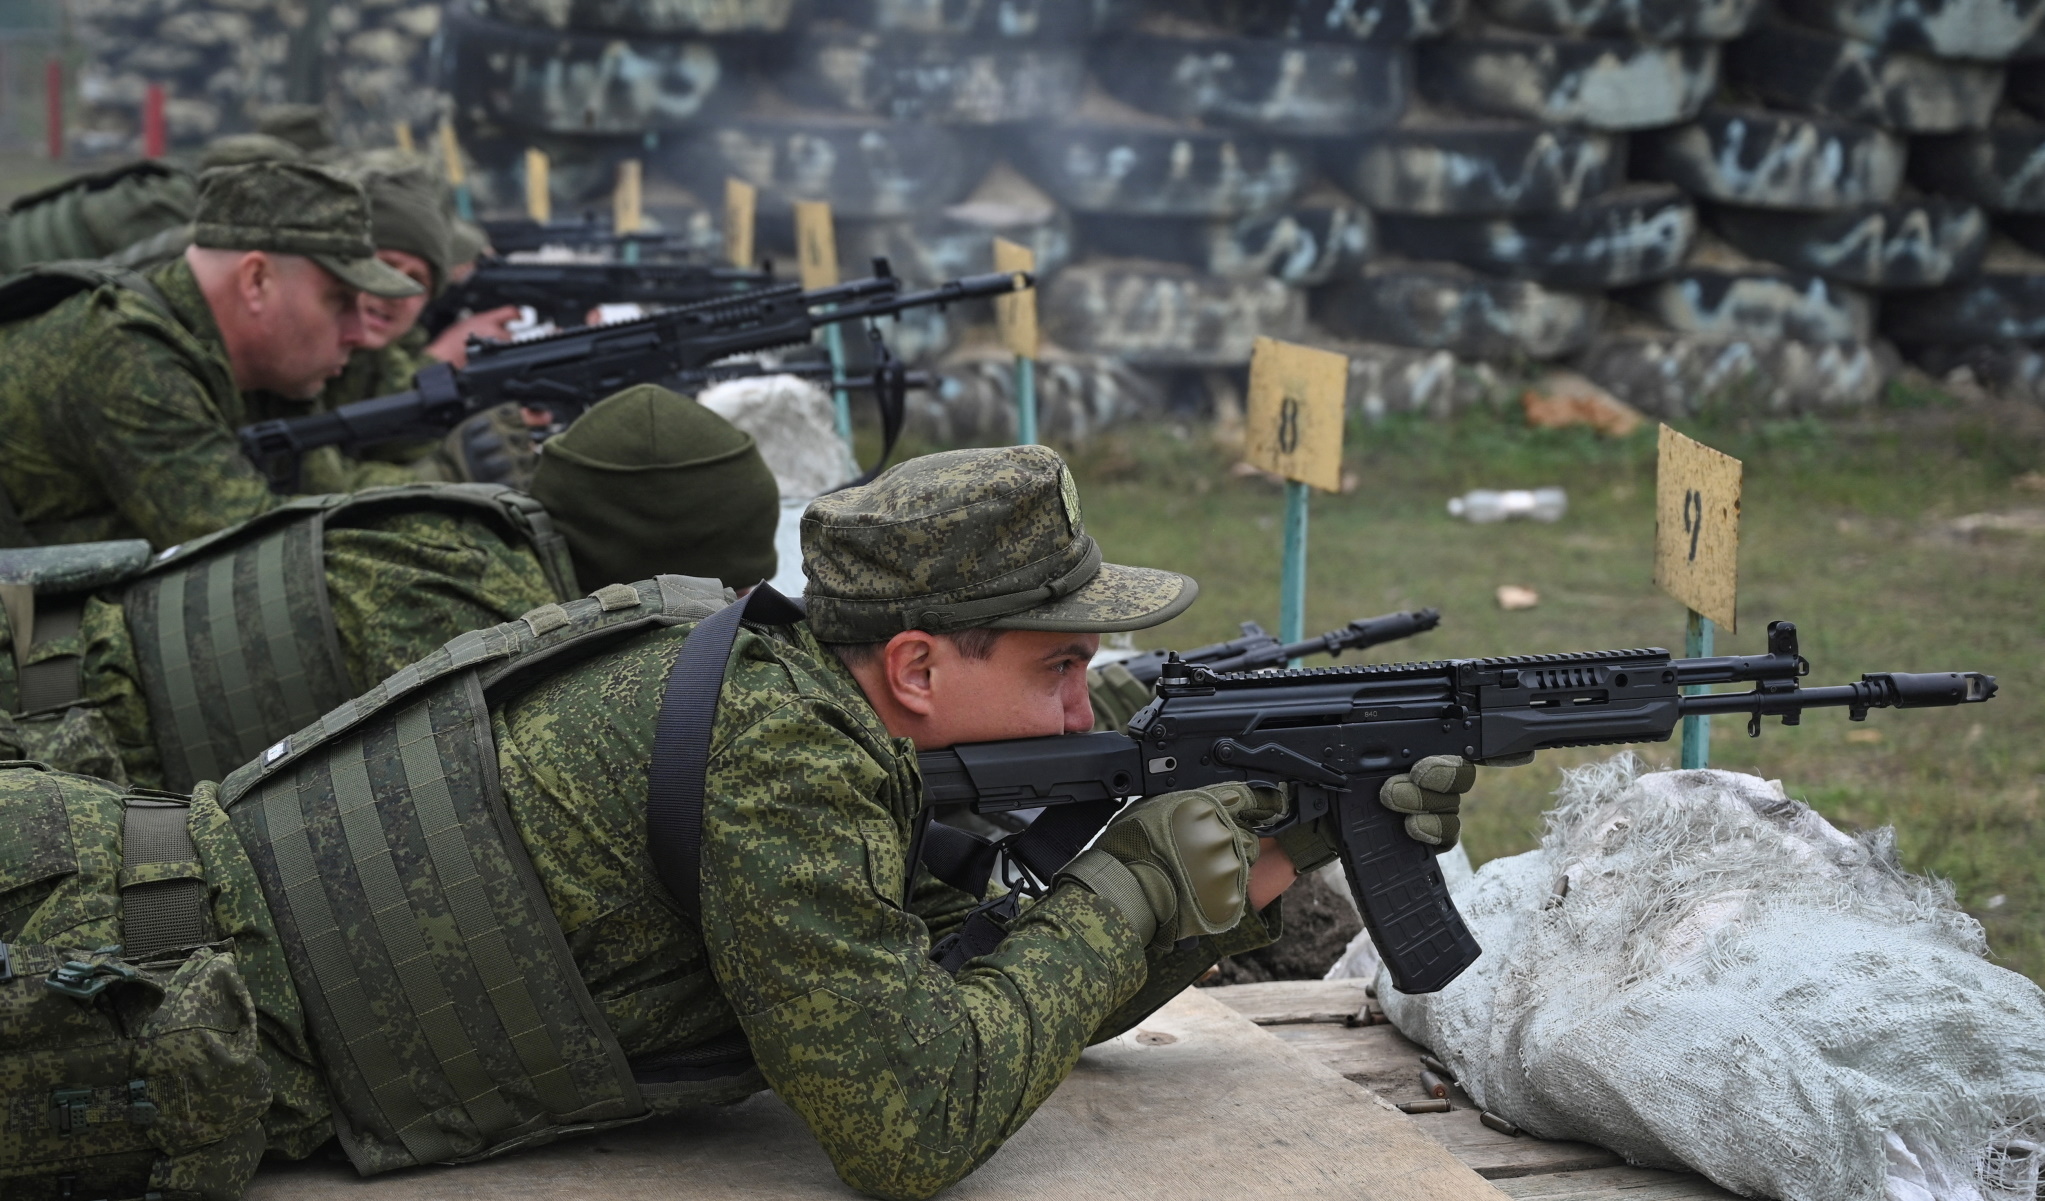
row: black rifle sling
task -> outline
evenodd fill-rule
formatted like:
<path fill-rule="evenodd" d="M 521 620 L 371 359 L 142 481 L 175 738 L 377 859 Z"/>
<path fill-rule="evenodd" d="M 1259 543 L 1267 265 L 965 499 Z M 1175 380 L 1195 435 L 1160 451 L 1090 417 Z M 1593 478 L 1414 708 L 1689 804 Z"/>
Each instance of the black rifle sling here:
<path fill-rule="evenodd" d="M 932 819 L 925 825 L 921 857 L 922 866 L 940 882 L 978 898 L 983 898 L 995 867 L 1000 844 Z"/>
<path fill-rule="evenodd" d="M 648 829 L 650 852 L 659 878 L 679 905 L 692 917 L 699 915 L 702 822 L 707 763 L 718 703 L 729 659 L 742 620 L 771 625 L 793 624 L 804 616 L 799 606 L 763 582 L 747 596 L 698 623 L 688 638 L 665 684 L 649 772 Z"/>

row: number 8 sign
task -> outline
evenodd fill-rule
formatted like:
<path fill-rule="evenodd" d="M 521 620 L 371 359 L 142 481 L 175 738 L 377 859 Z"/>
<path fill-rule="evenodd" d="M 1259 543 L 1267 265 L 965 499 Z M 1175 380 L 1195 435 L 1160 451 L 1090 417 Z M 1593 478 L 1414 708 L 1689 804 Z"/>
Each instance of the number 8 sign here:
<path fill-rule="evenodd" d="M 1340 491 L 1344 406 L 1348 382 L 1348 359 L 1340 354 L 1259 337 L 1253 351 L 1246 418 L 1246 460 L 1281 477 L 1331 492 Z"/>
<path fill-rule="evenodd" d="M 1657 585 L 1670 595 L 1731 633 L 1736 630 L 1737 557 L 1742 483 L 1742 462 L 1663 426 L 1660 431 L 1657 479 L 1657 528 L 1654 578 Z"/>

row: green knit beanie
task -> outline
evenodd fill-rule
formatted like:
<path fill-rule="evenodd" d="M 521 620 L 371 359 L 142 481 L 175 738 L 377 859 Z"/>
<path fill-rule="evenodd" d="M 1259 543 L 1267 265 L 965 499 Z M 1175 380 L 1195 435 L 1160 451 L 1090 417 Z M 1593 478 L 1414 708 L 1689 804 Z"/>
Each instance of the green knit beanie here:
<path fill-rule="evenodd" d="M 689 398 L 655 385 L 642 383 L 597 403 L 565 431 L 544 443 L 528 491 L 545 506 L 568 545 L 581 587 L 587 589 L 669 573 L 716 578 L 733 587 L 747 587 L 773 575 L 777 566 L 774 539 L 779 516 L 779 490 L 752 437 Z"/>
<path fill-rule="evenodd" d="M 370 200 L 372 235 L 377 249 L 407 252 L 424 260 L 434 273 L 432 290 L 436 295 L 447 287 L 452 264 L 448 223 L 439 203 L 440 182 L 428 170 L 414 168 L 397 171 L 371 171 L 360 178 Z"/>

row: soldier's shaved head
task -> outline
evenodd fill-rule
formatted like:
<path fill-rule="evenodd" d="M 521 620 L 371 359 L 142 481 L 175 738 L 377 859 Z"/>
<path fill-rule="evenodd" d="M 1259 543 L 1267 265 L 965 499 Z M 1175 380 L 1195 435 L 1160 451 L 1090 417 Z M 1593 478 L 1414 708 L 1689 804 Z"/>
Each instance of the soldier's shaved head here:
<path fill-rule="evenodd" d="M 266 390 L 286 397 L 309 399 L 318 395 L 325 382 L 342 371 L 352 350 L 367 343 L 357 291 L 305 256 L 254 250 L 190 247 L 185 254 L 219 328 L 238 390 Z"/>

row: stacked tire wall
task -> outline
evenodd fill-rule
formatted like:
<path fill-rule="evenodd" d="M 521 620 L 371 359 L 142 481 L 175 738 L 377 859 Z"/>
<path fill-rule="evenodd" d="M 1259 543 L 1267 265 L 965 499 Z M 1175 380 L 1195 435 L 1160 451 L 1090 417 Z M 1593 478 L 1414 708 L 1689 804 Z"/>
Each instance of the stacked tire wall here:
<path fill-rule="evenodd" d="M 293 98 L 294 39 L 305 54 L 315 42 L 340 136 L 354 144 L 387 144 L 399 120 L 430 129 L 442 110 L 442 101 L 430 84 L 430 45 L 442 26 L 443 5 L 428 0 L 66 0 L 73 31 L 91 57 L 78 76 L 77 105 L 70 119 L 72 149 L 87 155 L 132 155 L 140 152 L 144 93 L 151 82 L 165 85 L 167 132 L 173 149 L 190 149 L 217 135 L 249 130 L 258 111 Z M 308 23 L 323 31 L 324 36 L 307 38 Z"/>
<path fill-rule="evenodd" d="M 793 200 L 831 200 L 847 272 L 880 253 L 916 283 L 987 268 L 992 235 L 1030 244 L 1041 266 L 1046 428 L 1064 437 L 1175 405 L 1226 405 L 1259 334 L 1308 341 L 1352 354 L 1355 406 L 1367 412 L 1453 412 L 1550 363 L 1574 367 L 1651 414 L 1679 416 L 1722 404 L 1776 412 L 1845 411 L 1871 403 L 1906 358 L 1942 374 L 1962 365 L 1999 387 L 2045 391 L 2045 0 L 907 0 L 462 0 L 438 10 L 429 73 L 456 117 L 486 205 L 516 212 L 526 147 L 549 152 L 557 211 L 603 204 L 622 158 L 646 161 L 655 215 L 709 237 L 726 175 L 758 185 L 762 253 L 788 254 Z M 950 367 L 955 394 L 919 415 L 930 432 L 958 440 L 1006 435 L 1008 368 L 970 311 L 892 328 L 899 352 Z M 379 29 L 414 10 L 353 1 Z M 176 4 L 178 0 L 79 0 L 104 5 Z"/>

